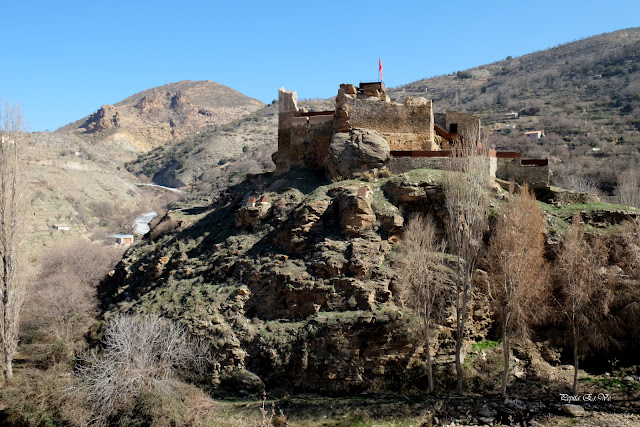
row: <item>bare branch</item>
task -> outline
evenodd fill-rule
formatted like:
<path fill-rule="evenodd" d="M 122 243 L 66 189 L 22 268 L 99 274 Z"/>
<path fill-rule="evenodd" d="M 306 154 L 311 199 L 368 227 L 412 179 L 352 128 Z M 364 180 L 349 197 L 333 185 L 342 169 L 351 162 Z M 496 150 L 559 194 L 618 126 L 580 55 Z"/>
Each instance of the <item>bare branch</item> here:
<path fill-rule="evenodd" d="M 93 403 L 97 420 L 102 420 L 129 399 L 143 392 L 158 392 L 164 394 L 172 394 L 180 382 L 179 377 L 193 370 L 203 372 L 211 362 L 209 346 L 194 340 L 183 326 L 161 318 L 118 315 L 107 323 L 103 341 L 104 349 L 101 355 L 94 351 L 87 356 L 85 361 L 77 367 L 77 374 L 81 380 L 81 386 L 69 391 L 84 396 Z"/>
<path fill-rule="evenodd" d="M 518 195 L 511 198 L 505 210 L 497 221 L 496 230 L 491 240 L 487 257 L 491 277 L 490 286 L 490 296 L 494 310 L 501 325 L 504 363 L 504 369 L 502 379 L 501 394 L 505 397 L 509 370 L 510 352 L 510 340 L 515 335 L 527 335 L 533 318 L 541 314 L 540 305 L 534 305 L 533 302 L 543 300 L 545 274 L 543 254 L 544 250 L 544 223 L 542 213 L 533 196 L 528 193 L 528 188 L 524 185 Z"/>
<path fill-rule="evenodd" d="M 461 353 L 465 333 L 469 299 L 472 293 L 473 282 L 472 277 L 481 250 L 483 246 L 483 236 L 488 227 L 488 214 L 489 200 L 488 196 L 489 160 L 485 153 L 474 145 L 466 147 L 462 146 L 454 148 L 449 165 L 449 173 L 444 175 L 443 188 L 445 193 L 448 216 L 446 224 L 446 229 L 450 250 L 456 258 L 456 280 L 455 284 L 456 302 L 456 356 L 457 392 L 462 395 L 463 389 L 463 374 L 461 360 Z"/>
<path fill-rule="evenodd" d="M 21 107 L 4 102 L 4 106 L 0 105 L 0 350 L 2 358 L 1 362 L 4 378 L 9 380 L 12 376 L 12 363 L 17 349 L 20 312 L 27 293 L 27 282 L 21 279 L 20 272 L 24 270 L 20 266 L 20 246 L 23 230 L 22 224 L 23 214 L 23 205 L 20 190 L 24 188 L 21 181 L 21 161 L 19 153 L 23 128 Z"/>

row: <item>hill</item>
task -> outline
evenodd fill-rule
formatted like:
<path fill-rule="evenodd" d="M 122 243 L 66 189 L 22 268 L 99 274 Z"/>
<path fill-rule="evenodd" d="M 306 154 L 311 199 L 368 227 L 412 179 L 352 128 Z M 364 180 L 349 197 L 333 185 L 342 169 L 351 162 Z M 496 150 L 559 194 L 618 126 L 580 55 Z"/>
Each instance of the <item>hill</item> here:
<path fill-rule="evenodd" d="M 208 126 L 219 125 L 235 120 L 262 107 L 263 103 L 220 84 L 210 81 L 182 81 L 150 89 L 137 93 L 114 105 L 105 105 L 91 115 L 60 128 L 55 132 L 72 132 L 94 142 L 107 142 L 132 151 L 147 151 L 168 141 L 197 133 Z"/>
<path fill-rule="evenodd" d="M 259 175 L 231 188 L 218 199 L 193 198 L 175 203 L 148 239 L 130 250 L 100 291 L 107 318 L 116 313 L 158 314 L 184 322 L 195 334 L 213 341 L 218 364 L 212 380 L 218 387 L 258 391 L 264 382 L 269 390 L 283 388 L 290 391 L 341 392 L 419 387 L 420 369 L 416 319 L 406 307 L 397 274 L 404 255 L 396 244 L 402 233 L 403 218 L 419 210 L 435 217 L 441 234 L 447 219 L 442 183 L 443 171 L 415 170 L 408 173 L 372 182 L 353 180 L 330 183 L 308 171 L 292 171 L 277 178 L 271 174 Z M 620 223 L 638 216 L 638 210 L 603 204 L 566 204 L 561 208 L 541 203 L 547 219 L 546 241 L 550 260 L 560 249 L 561 238 L 573 213 L 581 212 L 585 221 L 599 233 L 612 233 Z M 473 321 L 468 338 L 476 343 L 493 338 L 487 296 L 481 287 L 473 302 Z M 452 360 L 452 316 L 439 325 L 439 346 L 436 353 L 443 367 Z M 559 355 L 566 353 L 558 330 L 545 323 L 539 345 Z M 526 355 L 527 377 L 548 375 L 554 369 L 534 351 Z M 244 205 L 249 195 L 265 196 L 270 203 L 265 211 Z M 492 206 L 502 205 L 511 196 L 496 187 Z M 620 283 L 626 280 L 618 266 L 609 267 L 617 272 Z M 446 261 L 443 268 L 454 275 Z"/>
<path fill-rule="evenodd" d="M 490 144 L 500 148 L 511 149 L 516 148 L 533 157 L 550 154 L 555 183 L 571 186 L 576 176 L 584 181 L 591 181 L 607 195 L 615 194 L 619 171 L 638 168 L 640 143 L 640 28 L 632 28 L 587 38 L 526 55 L 501 61 L 446 75 L 421 80 L 390 90 L 392 99 L 401 100 L 408 96 L 422 96 L 432 99 L 436 110 L 463 110 L 480 115 L 490 131 L 487 137 Z M 536 144 L 524 137 L 523 132 L 544 129 L 546 136 Z M 520 113 L 516 120 L 508 120 L 504 115 L 510 112 Z"/>
<path fill-rule="evenodd" d="M 111 233 L 130 232 L 133 220 L 142 213 L 158 206 L 155 191 L 136 186 L 137 178 L 107 158 L 108 153 L 97 150 L 85 142 L 53 133 L 35 133 L 27 136 L 21 152 L 25 160 L 24 172 L 27 191 L 30 199 L 27 203 L 26 230 L 30 250 L 37 254 L 41 248 L 74 237 L 93 236 L 97 239 Z M 54 225 L 66 225 L 70 230 L 60 231 L 55 229 Z"/>
<path fill-rule="evenodd" d="M 155 183 L 174 187 L 191 186 L 206 192 L 223 189 L 230 184 L 237 184 L 249 173 L 257 174 L 274 168 L 271 156 L 277 149 L 278 115 L 277 105 L 271 104 L 238 119 L 223 125 L 209 127 L 198 133 L 156 148 L 146 153 L 142 153 L 134 160 L 126 164 L 126 169 L 144 179 L 149 178 Z M 300 106 L 311 111 L 328 110 L 334 108 L 334 100 L 301 100 Z"/>
<path fill-rule="evenodd" d="M 72 236 L 101 236 L 107 233 L 130 231 L 131 222 L 137 215 L 152 209 L 158 209 L 176 197 L 157 190 L 135 186 L 140 179 L 122 167 L 125 162 L 135 160 L 138 153 L 190 138 L 197 138 L 202 132 L 233 121 L 262 107 L 262 103 L 225 86 L 209 81 L 198 82 L 183 81 L 154 88 L 135 94 L 112 106 L 105 106 L 93 114 L 50 133 L 44 132 L 29 134 L 23 151 L 27 164 L 26 177 L 32 197 L 27 225 L 32 249 L 37 252 L 39 247 Z M 54 231 L 54 224 L 69 225 L 70 231 L 61 233 Z M 226 147 L 222 146 L 220 152 L 221 157 Z"/>

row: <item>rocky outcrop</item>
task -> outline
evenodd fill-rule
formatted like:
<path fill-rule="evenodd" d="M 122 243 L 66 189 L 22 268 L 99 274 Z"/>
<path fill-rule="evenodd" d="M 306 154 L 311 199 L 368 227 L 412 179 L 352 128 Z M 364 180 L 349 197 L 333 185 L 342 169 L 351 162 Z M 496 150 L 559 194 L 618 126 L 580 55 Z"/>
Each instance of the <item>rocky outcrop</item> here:
<path fill-rule="evenodd" d="M 59 131 L 70 131 L 94 141 L 102 141 L 112 137 L 116 127 L 121 139 L 130 138 L 131 145 L 142 151 L 161 144 L 171 139 L 194 134 L 209 126 L 220 125 L 235 120 L 264 106 L 261 102 L 245 96 L 234 90 L 210 81 L 195 82 L 191 81 L 183 81 L 147 90 L 134 95 L 114 105 L 105 105 L 88 117 L 63 127 Z"/>
<path fill-rule="evenodd" d="M 374 223 L 376 218 L 372 206 L 372 194 L 370 188 L 362 185 L 361 187 L 341 187 L 328 193 L 335 199 L 338 206 L 341 230 L 343 234 L 348 237 L 362 236 L 373 229 Z"/>
<path fill-rule="evenodd" d="M 445 196 L 437 174 L 405 174 L 373 182 L 348 183 L 342 182 L 310 184 L 319 178 L 315 174 L 296 171 L 278 178 L 263 177 L 231 189 L 216 203 L 206 206 L 207 214 L 165 235 L 158 234 L 132 248 L 101 290 L 108 311 L 127 311 L 137 313 L 163 313 L 184 323 L 192 332 L 211 341 L 218 364 L 212 373 L 211 383 L 248 392 L 285 387 L 290 391 L 346 392 L 411 386 L 424 382 L 424 351 L 415 314 L 404 305 L 409 297 L 397 275 L 403 265 L 403 251 L 397 245 L 405 219 L 418 212 L 434 217 L 438 232 L 442 234 L 447 220 Z M 491 277 L 480 268 L 472 275 L 477 289 L 468 305 L 469 317 L 462 356 L 478 360 L 486 355 L 473 349 L 471 344 L 491 338 L 490 332 L 495 326 L 485 290 Z M 444 373 L 451 369 L 455 344 L 455 313 L 452 305 L 435 325 L 433 354 Z M 274 201 L 273 207 L 261 218 L 250 194 L 259 194 Z M 514 376 L 529 379 L 529 365 L 514 361 Z M 454 280 L 454 257 L 443 257 L 442 271 Z M 176 217 L 188 217 L 195 210 L 191 200 L 175 211 Z M 561 361 L 560 352 L 546 355 L 554 363 Z"/>
<path fill-rule="evenodd" d="M 333 179 L 350 178 L 355 174 L 383 167 L 390 158 L 390 152 L 389 145 L 385 139 L 375 131 L 362 129 L 355 129 L 348 133 L 335 133 L 329 147 L 329 153 L 326 160 L 327 169 L 330 175 Z"/>
<path fill-rule="evenodd" d="M 84 124 L 87 133 L 95 133 L 105 131 L 114 127 L 119 127 L 119 122 L 118 113 L 113 105 L 103 105 L 101 108 L 88 117 Z"/>
<path fill-rule="evenodd" d="M 250 231 L 255 231 L 259 226 L 261 221 L 267 214 L 271 206 L 270 202 L 263 204 L 259 204 L 255 206 L 244 206 L 238 209 L 235 213 L 235 226 L 242 229 Z"/>

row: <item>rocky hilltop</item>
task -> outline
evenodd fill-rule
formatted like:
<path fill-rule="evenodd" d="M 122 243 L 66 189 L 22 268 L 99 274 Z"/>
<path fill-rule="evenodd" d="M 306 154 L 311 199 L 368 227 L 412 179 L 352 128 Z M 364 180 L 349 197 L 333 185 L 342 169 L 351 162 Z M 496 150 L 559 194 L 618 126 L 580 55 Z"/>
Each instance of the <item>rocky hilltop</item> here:
<path fill-rule="evenodd" d="M 216 349 L 217 366 L 212 374 L 213 384 L 235 390 L 258 391 L 263 387 L 326 392 L 344 392 L 410 387 L 419 383 L 424 374 L 424 352 L 414 314 L 405 307 L 405 296 L 396 276 L 404 257 L 398 244 L 406 217 L 418 211 L 435 217 L 441 234 L 447 218 L 441 182 L 442 171 L 424 169 L 371 182 L 352 180 L 330 183 L 308 171 L 291 171 L 281 176 L 258 175 L 213 199 L 196 199 L 180 202 L 162 219 L 148 240 L 130 249 L 101 290 L 106 317 L 119 312 L 163 315 L 184 322 L 194 333 L 211 341 Z M 488 338 L 492 324 L 485 292 L 486 272 L 476 271 L 479 290 L 471 304 L 472 319 L 465 351 L 471 352 L 472 344 Z M 452 312 L 438 325 L 436 356 L 442 369 L 451 368 L 455 319 Z M 636 216 L 635 211 L 621 211 L 603 204 L 595 210 L 585 211 L 582 217 L 594 227 L 605 228 Z M 543 375 L 548 364 L 533 347 L 532 351 L 519 353 L 519 368 L 534 378 Z M 547 243 L 550 259 L 561 241 L 556 232 L 562 229 L 567 212 L 556 213 L 549 205 Z M 563 341 L 537 343 L 557 363 Z M 497 207 L 509 195 L 496 184 L 492 196 Z"/>
<path fill-rule="evenodd" d="M 264 106 L 261 102 L 246 96 L 230 88 L 211 81 L 182 81 L 142 91 L 114 105 L 105 105 L 89 116 L 60 128 L 57 132 L 73 132 L 93 141 L 107 141 L 133 151 L 145 151 L 171 140 L 198 133 L 207 127 L 227 123 L 250 113 Z"/>

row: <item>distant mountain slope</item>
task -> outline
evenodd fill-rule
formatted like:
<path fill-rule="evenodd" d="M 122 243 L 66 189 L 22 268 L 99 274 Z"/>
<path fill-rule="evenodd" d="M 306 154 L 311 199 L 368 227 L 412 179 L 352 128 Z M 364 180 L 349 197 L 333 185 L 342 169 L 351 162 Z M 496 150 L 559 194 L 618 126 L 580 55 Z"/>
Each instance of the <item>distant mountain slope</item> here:
<path fill-rule="evenodd" d="M 270 156 L 277 150 L 278 116 L 277 104 L 267 106 L 241 118 L 220 126 L 211 126 L 198 133 L 154 149 L 147 153 L 141 154 L 133 161 L 128 162 L 125 166 L 130 172 L 150 178 L 156 183 L 176 187 L 195 186 L 204 191 L 226 188 L 230 183 L 236 183 L 244 179 L 247 173 L 260 173 L 275 167 Z M 314 111 L 333 109 L 334 100 L 301 100 L 299 106 Z"/>
<path fill-rule="evenodd" d="M 443 76 L 420 80 L 392 90 L 392 99 L 401 101 L 408 96 L 423 96 L 433 100 L 436 111 L 449 109 L 464 110 L 481 115 L 484 123 L 493 131 L 488 142 L 502 148 L 517 148 L 532 156 L 551 154 L 556 182 L 563 183 L 571 175 L 593 180 L 607 193 L 614 193 L 617 180 L 616 171 L 638 167 L 640 163 L 639 151 L 640 147 L 640 28 L 632 28 L 587 38 L 516 58 L 508 58 L 502 61 Z M 523 137 L 524 131 L 544 129 L 547 136 L 538 144 L 531 144 Z M 517 120 L 507 120 L 503 115 L 511 111 L 520 113 Z"/>
<path fill-rule="evenodd" d="M 150 89 L 137 93 L 114 105 L 105 105 L 89 116 L 61 128 L 56 132 L 72 132 L 94 142 L 101 141 L 109 142 L 132 151 L 145 151 L 171 140 L 194 134 L 209 126 L 222 124 L 235 120 L 264 106 L 262 102 L 246 96 L 230 88 L 211 81 L 182 81 Z"/>

